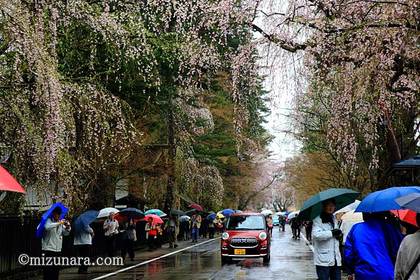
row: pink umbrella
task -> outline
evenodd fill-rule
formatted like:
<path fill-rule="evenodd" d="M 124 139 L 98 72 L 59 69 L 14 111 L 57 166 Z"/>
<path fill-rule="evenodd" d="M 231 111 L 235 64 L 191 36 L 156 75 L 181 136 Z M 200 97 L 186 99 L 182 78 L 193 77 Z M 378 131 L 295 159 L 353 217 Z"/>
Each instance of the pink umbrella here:
<path fill-rule="evenodd" d="M 145 216 L 144 219 L 146 222 L 151 218 L 153 219 L 152 224 L 162 224 L 164 223 L 162 219 L 158 216 L 153 214 L 149 214 Z"/>
<path fill-rule="evenodd" d="M 194 209 L 198 211 L 202 212 L 204 211 L 202 206 L 198 204 L 194 203 L 192 204 L 190 204 L 189 207 L 190 208 Z"/>
<path fill-rule="evenodd" d="M 10 191 L 14 192 L 25 193 L 25 191 L 23 188 L 9 172 L 0 165 L 0 190 L 5 191 Z"/>

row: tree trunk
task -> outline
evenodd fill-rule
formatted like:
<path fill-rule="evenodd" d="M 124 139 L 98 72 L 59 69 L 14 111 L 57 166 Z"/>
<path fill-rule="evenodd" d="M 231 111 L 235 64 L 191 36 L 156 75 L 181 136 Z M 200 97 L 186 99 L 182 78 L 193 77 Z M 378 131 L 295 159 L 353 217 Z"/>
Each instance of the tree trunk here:
<path fill-rule="evenodd" d="M 107 207 L 114 207 L 115 190 L 115 186 L 113 182 L 111 177 L 110 177 L 105 174 L 100 173 L 93 187 L 89 196 L 89 200 L 88 202 L 91 209 L 101 209 Z"/>
<path fill-rule="evenodd" d="M 169 101 L 168 120 L 167 119 L 168 144 L 168 171 L 167 186 L 165 202 L 164 208 L 164 212 L 169 213 L 173 206 L 174 195 L 175 181 L 175 159 L 176 155 L 175 132 L 175 127 L 173 111 L 172 100 L 171 98 Z"/>

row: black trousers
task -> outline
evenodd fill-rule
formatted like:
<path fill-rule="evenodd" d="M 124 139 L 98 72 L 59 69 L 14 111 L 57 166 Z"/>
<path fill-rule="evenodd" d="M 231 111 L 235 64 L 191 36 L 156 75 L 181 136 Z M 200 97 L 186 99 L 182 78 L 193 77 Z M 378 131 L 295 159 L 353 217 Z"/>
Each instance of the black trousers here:
<path fill-rule="evenodd" d="M 334 266 L 328 267 L 320 266 L 316 266 L 316 270 L 318 278 L 318 280 L 340 280 L 341 278 L 341 268 L 336 265 Z"/>
<path fill-rule="evenodd" d="M 114 257 L 115 248 L 116 244 L 116 240 L 117 234 L 110 236 L 105 236 L 105 240 L 106 246 L 108 257 Z"/>
<path fill-rule="evenodd" d="M 176 237 L 175 231 L 175 227 L 171 227 L 166 231 L 169 244 L 170 248 L 171 247 L 175 246 L 177 240 Z"/>
<path fill-rule="evenodd" d="M 156 248 L 156 236 L 150 235 L 148 235 L 148 241 L 149 249 L 151 250 L 155 248 Z"/>
<path fill-rule="evenodd" d="M 210 227 L 209 230 L 209 237 L 210 239 L 214 238 L 215 232 L 215 228 L 214 227 Z"/>
<path fill-rule="evenodd" d="M 311 241 L 312 239 L 312 228 L 308 227 L 305 228 L 306 233 L 306 237 L 308 241 Z"/>
<path fill-rule="evenodd" d="M 293 229 L 292 227 L 293 238 L 298 239 L 296 238 L 300 238 L 300 227 L 294 227 Z"/>
<path fill-rule="evenodd" d="M 91 246 L 92 245 L 75 245 L 79 257 L 87 258 L 90 258 Z M 88 271 L 88 267 L 89 266 L 85 265 L 85 260 L 84 260 L 80 262 L 82 263 L 81 264 L 78 270 L 79 273 L 87 272 Z"/>
<path fill-rule="evenodd" d="M 52 265 L 53 266 L 44 266 L 43 269 L 43 279 L 46 280 L 58 280 L 59 278 L 59 274 L 60 266 L 56 266 Z M 61 256 L 61 252 L 47 251 L 42 251 L 45 257 L 59 257 Z M 54 263 L 53 261 L 52 264 Z"/>
<path fill-rule="evenodd" d="M 130 258 L 130 259 L 134 259 L 134 245 L 135 241 L 134 240 L 126 239 L 124 240 L 122 240 L 121 253 L 122 258 L 125 259 L 127 252 Z"/>

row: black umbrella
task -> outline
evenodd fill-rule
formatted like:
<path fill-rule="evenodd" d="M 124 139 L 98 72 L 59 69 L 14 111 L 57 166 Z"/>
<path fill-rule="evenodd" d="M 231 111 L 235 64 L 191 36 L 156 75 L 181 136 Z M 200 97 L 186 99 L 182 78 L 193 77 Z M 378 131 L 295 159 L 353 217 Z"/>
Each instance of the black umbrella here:
<path fill-rule="evenodd" d="M 140 210 L 136 208 L 125 208 L 118 213 L 121 215 L 128 216 L 130 218 L 144 218 L 145 216 L 145 214 Z"/>
<path fill-rule="evenodd" d="M 185 215 L 185 212 L 178 209 L 171 209 L 170 214 L 174 216 L 181 216 Z"/>
<path fill-rule="evenodd" d="M 197 213 L 198 211 L 195 209 L 190 209 L 192 210 L 185 211 L 185 214 L 189 216 L 193 216 L 192 215 Z"/>

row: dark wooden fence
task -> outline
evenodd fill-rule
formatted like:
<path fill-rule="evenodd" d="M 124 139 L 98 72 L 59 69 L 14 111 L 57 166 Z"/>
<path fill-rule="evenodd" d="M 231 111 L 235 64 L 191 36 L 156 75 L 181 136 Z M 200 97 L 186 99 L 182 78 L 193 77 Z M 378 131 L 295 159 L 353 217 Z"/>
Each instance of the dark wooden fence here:
<path fill-rule="evenodd" d="M 0 217 L 0 275 L 7 273 L 9 273 L 22 268 L 17 261 L 18 256 L 23 253 L 36 256 L 40 254 L 41 248 L 40 241 L 35 236 L 35 230 L 40 220 L 30 217 L 21 218 L 15 217 Z"/>
<path fill-rule="evenodd" d="M 41 240 L 35 237 L 35 232 L 40 220 L 34 217 L 0 217 L 0 280 L 4 276 L 31 270 L 35 270 L 38 268 L 26 266 L 21 266 L 18 262 L 18 258 L 20 254 L 24 253 L 30 256 L 41 256 Z M 95 232 L 95 236 L 93 240 L 92 252 L 92 256 L 101 256 L 105 255 L 105 250 L 104 237 L 101 223 L 94 223 L 91 225 Z M 63 247 L 62 252 L 64 256 L 76 256 L 73 245 L 73 235 L 71 234 L 63 239 Z M 145 241 L 145 222 L 137 222 L 137 248 L 144 246 Z M 117 248 L 120 248 L 119 243 L 117 240 Z"/>

